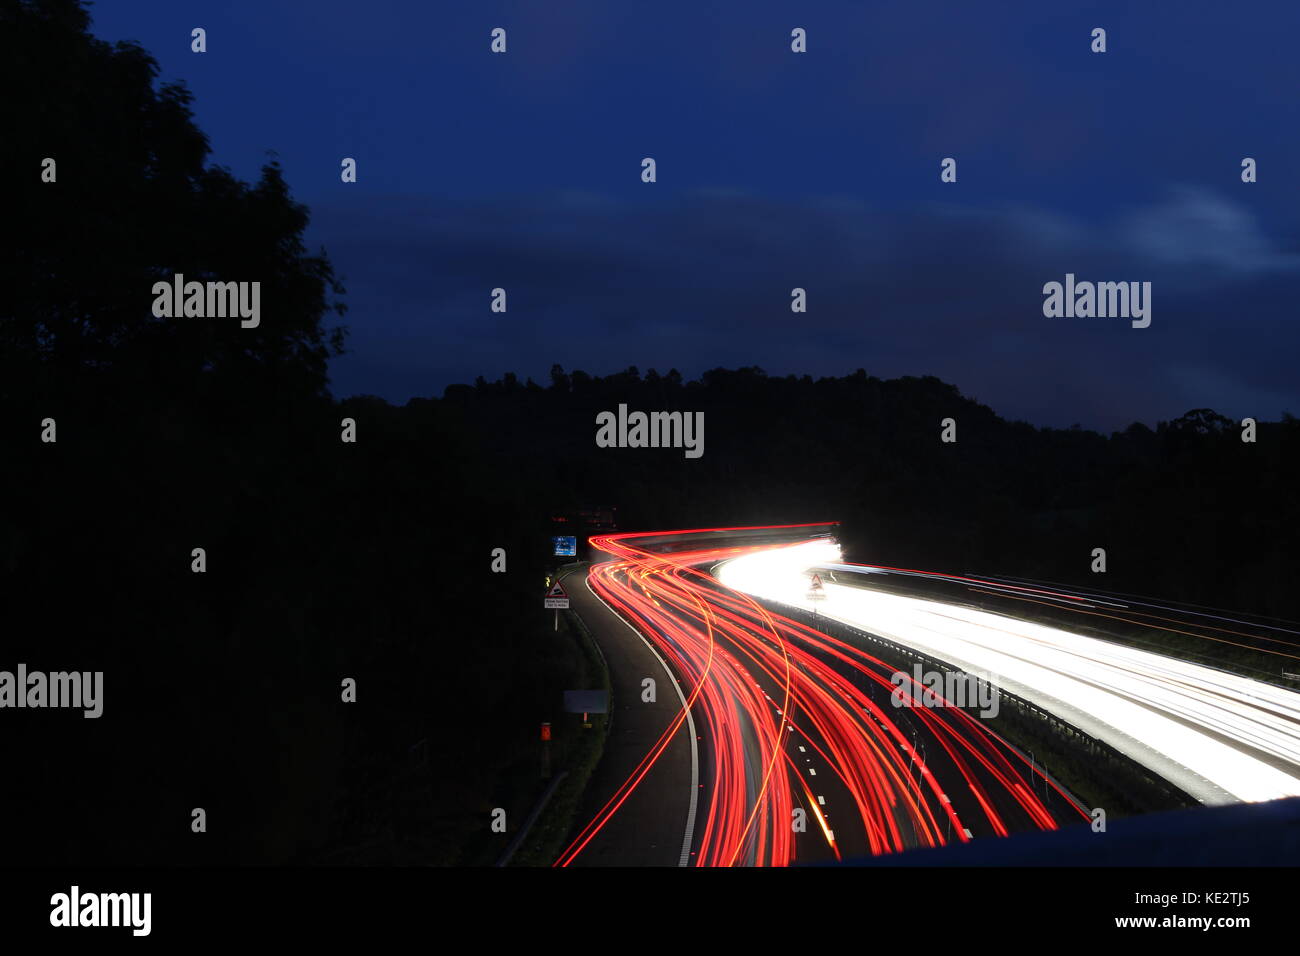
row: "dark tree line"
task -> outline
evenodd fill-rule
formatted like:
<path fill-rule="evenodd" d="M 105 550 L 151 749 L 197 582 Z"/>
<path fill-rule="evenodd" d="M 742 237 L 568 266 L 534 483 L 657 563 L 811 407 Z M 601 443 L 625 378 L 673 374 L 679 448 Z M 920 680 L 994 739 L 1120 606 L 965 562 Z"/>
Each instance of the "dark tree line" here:
<path fill-rule="evenodd" d="M 327 392 L 327 363 L 342 347 L 340 287 L 327 257 L 302 245 L 307 216 L 273 162 L 252 185 L 211 164 L 184 87 L 156 84 L 156 61 L 134 44 L 109 45 L 91 37 L 86 9 L 71 0 L 0 0 L 0 75 L 7 106 L 0 178 L 6 184 L 0 272 L 0 501 L 0 669 L 104 671 L 104 716 L 90 721 L 73 712 L 0 710 L 0 839 L 8 862 L 453 861 L 465 857 L 466 834 L 500 805 L 522 816 L 533 793 L 532 736 L 567 677 L 539 632 L 544 553 L 528 546 L 517 484 L 478 453 L 460 422 L 437 407 L 399 412 L 365 400 L 337 404 Z M 246 329 L 236 320 L 154 319 L 151 284 L 176 272 L 193 279 L 262 281 L 262 323 Z M 488 572 L 493 547 L 508 549 L 508 574 Z M 340 442 L 342 418 L 359 420 L 358 443 Z M 207 810 L 209 833 L 191 833 L 191 809 Z M 344 677 L 358 681 L 357 704 L 340 702 Z M 192 549 L 206 549 L 207 572 L 192 572 Z M 56 161 L 53 183 L 40 179 L 46 156 Z M 47 418 L 56 424 L 53 444 L 40 440 Z"/>
<path fill-rule="evenodd" d="M 933 377 L 881 380 L 862 371 L 840 378 L 773 377 L 755 368 L 707 371 L 698 381 L 634 369 L 600 378 L 555 367 L 549 387 L 507 376 L 497 382 L 447 388 L 443 401 L 477 433 L 500 468 L 526 464 L 534 482 L 551 482 L 555 498 L 616 503 L 625 524 L 638 528 L 838 520 L 850 558 L 893 566 L 1037 578 L 1294 619 L 1300 617 L 1295 547 L 1300 501 L 1294 491 L 1300 456 L 1300 421 L 1259 422 L 1255 442 L 1242 442 L 1242 425 L 1203 408 L 1151 428 L 1138 423 L 1108 436 L 1080 428 L 1055 429 L 1008 421 Z M 672 449 L 602 449 L 595 445 L 595 416 L 622 403 L 640 410 L 676 409 L 705 412 L 705 454 L 695 461 Z M 1099 546 L 1107 551 L 1107 574 L 1091 573 L 1091 551 Z M 957 442 L 941 442 L 941 421 L 955 419 Z"/>

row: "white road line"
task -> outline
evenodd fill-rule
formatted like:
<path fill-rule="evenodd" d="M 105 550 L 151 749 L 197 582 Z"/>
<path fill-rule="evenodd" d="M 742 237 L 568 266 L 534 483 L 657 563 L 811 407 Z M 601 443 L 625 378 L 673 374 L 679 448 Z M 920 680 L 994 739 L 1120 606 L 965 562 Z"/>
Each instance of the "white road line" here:
<path fill-rule="evenodd" d="M 590 586 L 590 572 L 584 580 L 588 591 L 635 634 L 641 639 L 659 661 L 676 690 L 685 713 L 689 729 L 692 760 L 692 776 L 690 798 L 683 842 L 678 866 L 684 867 L 689 864 L 690 851 L 697 808 L 699 781 L 698 745 L 695 725 L 678 681 L 662 657 L 646 638 L 597 594 Z"/>

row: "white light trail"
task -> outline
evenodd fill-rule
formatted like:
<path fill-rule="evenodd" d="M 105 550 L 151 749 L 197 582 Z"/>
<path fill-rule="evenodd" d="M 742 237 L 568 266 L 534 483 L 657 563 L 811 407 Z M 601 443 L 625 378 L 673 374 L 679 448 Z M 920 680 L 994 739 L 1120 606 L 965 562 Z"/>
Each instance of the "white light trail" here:
<path fill-rule="evenodd" d="M 718 569 L 718 577 L 727 587 L 839 620 L 970 671 L 984 672 L 993 682 L 1095 735 L 1206 802 L 1259 801 L 1300 794 L 1300 694 L 1233 674 L 1043 625 L 961 606 L 836 584 L 823 577 L 825 599 L 809 601 L 807 569 L 840 562 L 838 546 L 820 541 L 733 558 Z"/>

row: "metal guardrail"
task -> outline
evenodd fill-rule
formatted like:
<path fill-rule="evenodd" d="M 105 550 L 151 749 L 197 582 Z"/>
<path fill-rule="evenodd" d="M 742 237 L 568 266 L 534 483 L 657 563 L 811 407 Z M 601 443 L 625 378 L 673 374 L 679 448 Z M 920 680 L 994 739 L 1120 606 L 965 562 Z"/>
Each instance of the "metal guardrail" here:
<path fill-rule="evenodd" d="M 507 865 L 515 853 L 523 843 L 531 829 L 560 784 L 569 775 L 566 769 L 555 776 L 548 787 L 530 813 L 523 826 L 495 864 L 496 867 L 503 867 Z"/>

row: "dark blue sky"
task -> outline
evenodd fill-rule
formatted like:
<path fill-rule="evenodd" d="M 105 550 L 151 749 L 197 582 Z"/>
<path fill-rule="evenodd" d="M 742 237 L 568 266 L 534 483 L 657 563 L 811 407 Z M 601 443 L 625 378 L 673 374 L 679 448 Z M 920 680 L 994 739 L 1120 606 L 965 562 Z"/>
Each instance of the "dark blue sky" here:
<path fill-rule="evenodd" d="M 1300 290 L 1300 62 L 1300 4 L 1293 2 L 1068 3 L 830 2 L 611 3 L 607 0 L 468 4 L 325 0 L 134 0 L 91 7 L 102 39 L 136 39 L 160 61 L 163 80 L 185 80 L 217 162 L 252 180 L 269 149 L 278 154 L 296 198 L 312 207 L 311 245 L 325 245 L 348 288 L 349 354 L 331 366 L 336 394 L 374 393 L 396 402 L 509 370 L 544 381 L 552 362 L 601 374 L 634 365 L 695 374 L 710 367 L 756 364 L 775 374 L 936 374 L 1005 415 L 1045 424 L 1115 428 L 1208 406 L 1235 417 L 1300 413 L 1296 297 Z M 1152 327 L 1138 331 L 1121 319 L 1045 319 L 1041 286 L 1070 272 L 1082 279 L 1152 281 Z M 809 313 L 789 312 L 791 287 L 808 289 Z M 359 182 L 339 182 L 341 157 L 358 159 Z M 1258 159 L 1260 182 L 1240 182 L 1242 157 Z M 489 32 L 507 29 L 509 53 L 489 53 Z M 489 312 L 489 291 L 507 288 L 509 312 Z M 939 161 L 957 158 L 958 183 L 940 183 Z M 641 157 L 658 160 L 658 183 L 640 182 Z M 190 29 L 207 29 L 208 53 L 190 53 Z M 808 30 L 808 54 L 789 52 L 794 26 Z M 1108 53 L 1090 53 L 1090 31 L 1107 29 Z"/>

